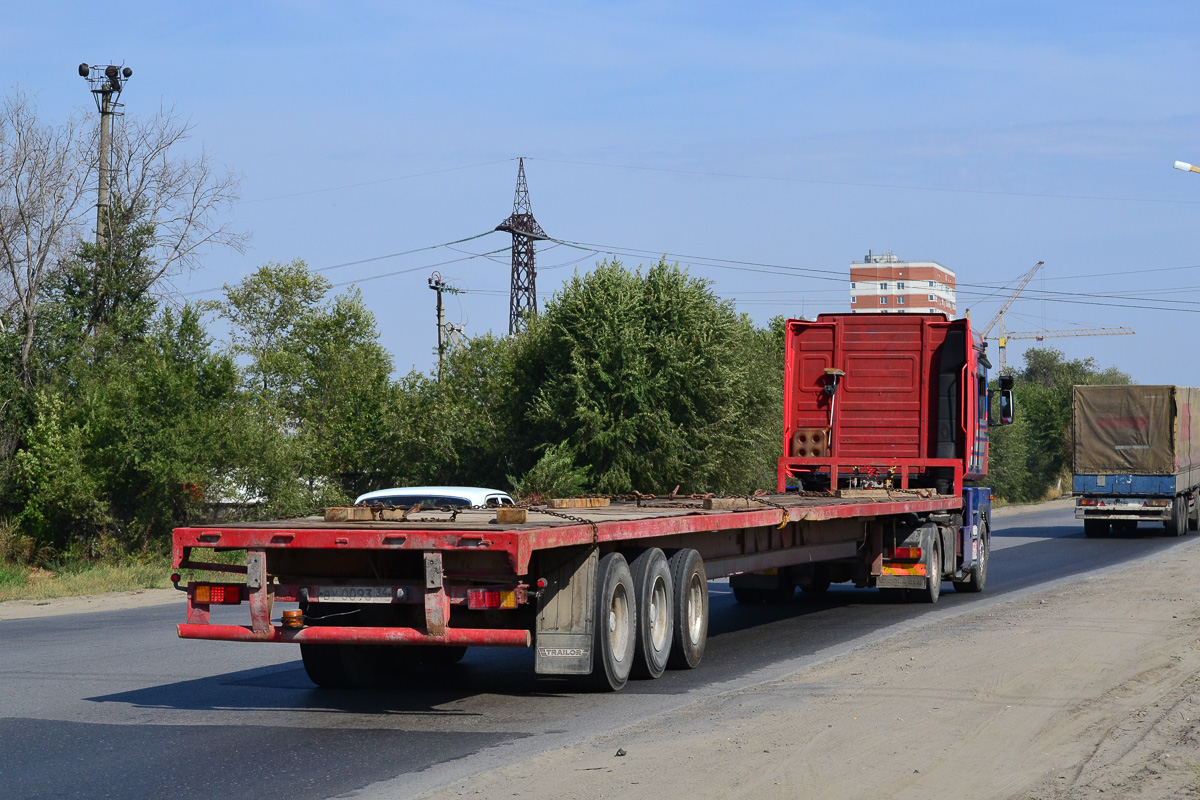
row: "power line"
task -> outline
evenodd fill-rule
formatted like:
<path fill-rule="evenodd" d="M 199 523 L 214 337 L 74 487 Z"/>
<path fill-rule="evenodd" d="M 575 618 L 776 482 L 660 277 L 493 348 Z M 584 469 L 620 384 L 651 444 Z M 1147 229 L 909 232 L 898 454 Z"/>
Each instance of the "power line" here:
<path fill-rule="evenodd" d="M 1164 204 L 1195 205 L 1200 201 L 1091 195 L 1020 192 L 1015 192 L 891 184 L 885 184 L 733 173 L 631 165 L 531 157 L 531 159 L 552 163 L 675 174 L 768 181 L 774 182 L 842 186 L 848 187 L 982 195 L 1058 199 L 1069 199 Z"/>
<path fill-rule="evenodd" d="M 407 250 L 394 253 L 350 261 L 313 269 L 309 271 L 320 273 L 342 268 L 380 261 L 444 247 L 452 249 L 451 245 L 458 244 L 484 237 L 495 232 L 490 230 L 481 233 L 444 243 Z M 223 291 L 225 286 L 182 293 L 183 298 Z M 368 277 L 363 280 L 372 280 L 376 277 L 385 277 L 410 271 L 405 270 L 400 272 L 390 273 L 386 275 Z M 504 249 L 491 252 L 503 252 Z M 336 285 L 347 285 L 345 282 Z M 490 254 L 480 254 L 485 256 Z"/>

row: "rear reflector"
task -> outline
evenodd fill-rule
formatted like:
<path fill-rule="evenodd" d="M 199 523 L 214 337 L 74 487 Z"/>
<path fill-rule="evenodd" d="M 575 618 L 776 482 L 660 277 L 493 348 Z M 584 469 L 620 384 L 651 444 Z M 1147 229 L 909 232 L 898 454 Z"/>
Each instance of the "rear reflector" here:
<path fill-rule="evenodd" d="M 516 608 L 519 601 L 518 590 L 515 586 L 508 588 L 473 588 L 468 590 L 468 608 L 477 610 L 494 609 L 509 609 Z"/>
<path fill-rule="evenodd" d="M 193 603 L 206 605 L 213 604 L 235 605 L 241 603 L 241 592 L 242 586 L 238 584 L 195 584 L 193 590 Z"/>

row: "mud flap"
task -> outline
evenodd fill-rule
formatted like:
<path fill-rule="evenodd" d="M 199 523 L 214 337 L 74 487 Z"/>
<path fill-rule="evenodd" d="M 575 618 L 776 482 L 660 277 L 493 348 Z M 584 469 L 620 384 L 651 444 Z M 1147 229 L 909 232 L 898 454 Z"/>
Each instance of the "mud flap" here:
<path fill-rule="evenodd" d="M 594 602 L 598 547 L 567 548 L 562 552 L 543 556 L 540 576 L 548 582 L 539 596 L 535 636 L 535 671 L 539 674 L 591 674 L 593 661 Z"/>

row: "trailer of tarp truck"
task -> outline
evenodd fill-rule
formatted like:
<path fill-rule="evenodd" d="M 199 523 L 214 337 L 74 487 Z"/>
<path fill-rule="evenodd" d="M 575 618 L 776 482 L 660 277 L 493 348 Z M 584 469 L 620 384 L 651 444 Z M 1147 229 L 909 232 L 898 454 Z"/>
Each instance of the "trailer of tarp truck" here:
<path fill-rule="evenodd" d="M 775 493 L 740 496 L 582 498 L 519 508 L 410 508 L 363 506 L 327 509 L 324 518 L 186 527 L 173 532 L 174 567 L 232 575 L 219 581 L 173 579 L 187 594 L 187 621 L 177 627 L 181 638 L 299 644 L 307 675 L 319 686 L 372 685 L 415 667 L 453 663 L 473 646 L 533 648 L 537 673 L 574 676 L 603 689 L 620 689 L 630 676 L 656 678 L 665 668 L 696 668 L 707 646 L 708 581 L 726 576 L 739 603 L 778 602 L 837 583 L 879 588 L 901 601 L 935 602 L 948 579 L 958 591 L 978 592 L 985 586 L 989 553 L 990 490 L 977 484 L 986 476 L 990 407 L 985 350 L 967 322 L 940 315 L 856 314 L 787 322 L 782 448 Z M 221 564 L 212 551 L 245 551 L 244 564 Z M 246 605 L 249 620 L 229 619 L 239 611 L 217 607 Z M 1001 388 L 1001 407 L 1011 410 L 1011 390 Z"/>
<path fill-rule="evenodd" d="M 1134 532 L 1140 522 L 1164 526 L 1168 533 L 1184 536 L 1188 530 L 1196 530 L 1200 519 L 1200 426 L 1193 423 L 1200 411 L 1200 389 L 1168 385 L 1098 385 L 1073 387 L 1073 486 L 1076 518 L 1082 519 L 1087 537 L 1101 537 L 1114 533 L 1124 535 Z"/>

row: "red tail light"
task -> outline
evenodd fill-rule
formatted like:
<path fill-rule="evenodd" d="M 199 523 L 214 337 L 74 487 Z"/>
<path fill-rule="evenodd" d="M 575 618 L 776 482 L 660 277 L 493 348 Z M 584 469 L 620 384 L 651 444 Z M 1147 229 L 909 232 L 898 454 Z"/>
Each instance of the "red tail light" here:
<path fill-rule="evenodd" d="M 499 587 L 497 588 L 473 588 L 468 590 L 468 607 L 475 610 L 498 609 L 512 609 L 525 600 L 523 587 Z"/>
<path fill-rule="evenodd" d="M 192 592 L 193 603 L 204 605 L 216 604 L 221 605 L 235 605 L 241 602 L 242 584 L 194 584 Z"/>
<path fill-rule="evenodd" d="M 920 561 L 922 557 L 922 549 L 918 547 L 904 547 L 895 549 L 891 558 L 895 560 L 914 561 Z"/>

